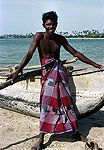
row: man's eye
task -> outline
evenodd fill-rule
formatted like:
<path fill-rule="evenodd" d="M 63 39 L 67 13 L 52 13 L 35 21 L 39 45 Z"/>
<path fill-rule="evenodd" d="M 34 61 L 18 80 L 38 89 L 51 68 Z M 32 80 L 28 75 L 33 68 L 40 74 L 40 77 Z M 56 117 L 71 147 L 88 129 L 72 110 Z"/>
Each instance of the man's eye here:
<path fill-rule="evenodd" d="M 50 26 L 50 24 L 45 24 L 48 26 Z"/>

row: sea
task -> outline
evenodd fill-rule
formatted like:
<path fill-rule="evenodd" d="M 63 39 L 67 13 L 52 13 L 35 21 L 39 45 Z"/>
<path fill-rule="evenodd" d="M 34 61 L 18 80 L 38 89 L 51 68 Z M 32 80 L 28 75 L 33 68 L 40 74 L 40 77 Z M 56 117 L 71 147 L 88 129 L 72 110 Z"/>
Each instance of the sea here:
<path fill-rule="evenodd" d="M 24 57 L 28 51 L 33 39 L 4 39 L 0 40 L 0 67 L 8 66 L 12 66 L 12 67 L 16 65 L 16 64 L 19 65 Z M 67 39 L 70 45 L 76 50 L 80 52 L 87 57 L 92 60 L 99 64 L 100 64 L 104 65 L 104 39 Z M 32 58 L 28 64 L 28 66 L 37 65 L 41 64 L 40 63 L 38 52 L 37 48 Z M 62 60 L 71 59 L 74 57 L 62 47 L 61 46 L 60 59 Z M 90 67 L 90 65 L 84 63 L 78 60 L 77 62 L 69 64 L 72 66 L 76 69 L 85 68 Z"/>

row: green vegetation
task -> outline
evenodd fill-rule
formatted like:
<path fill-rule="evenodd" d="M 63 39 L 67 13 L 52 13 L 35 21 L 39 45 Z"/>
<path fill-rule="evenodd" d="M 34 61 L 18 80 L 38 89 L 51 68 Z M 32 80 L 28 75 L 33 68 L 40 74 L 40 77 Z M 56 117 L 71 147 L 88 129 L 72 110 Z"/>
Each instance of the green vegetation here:
<path fill-rule="evenodd" d="M 100 33 L 98 30 L 93 30 L 95 29 L 91 30 L 84 30 L 80 32 L 74 31 L 72 31 L 72 34 L 71 34 L 67 32 L 61 32 L 63 31 L 60 32 L 56 32 L 59 34 L 64 36 L 68 38 L 104 38 L 104 29 L 103 32 Z M 10 39 L 19 38 L 17 39 L 22 38 L 33 38 L 35 34 L 31 33 L 27 34 L 10 34 L 0 35 L 0 39 Z"/>
<path fill-rule="evenodd" d="M 71 32 L 74 34 L 69 34 L 71 35 L 67 34 L 66 33 L 65 37 L 70 38 L 104 38 L 104 29 L 103 32 L 100 33 L 98 30 L 93 30 L 95 29 L 91 30 L 84 30 L 80 32 L 74 31 Z"/>
<path fill-rule="evenodd" d="M 0 35 L 0 39 L 12 39 L 17 38 L 15 39 L 24 38 L 33 38 L 35 34 L 31 33 L 27 34 L 8 34 Z"/>

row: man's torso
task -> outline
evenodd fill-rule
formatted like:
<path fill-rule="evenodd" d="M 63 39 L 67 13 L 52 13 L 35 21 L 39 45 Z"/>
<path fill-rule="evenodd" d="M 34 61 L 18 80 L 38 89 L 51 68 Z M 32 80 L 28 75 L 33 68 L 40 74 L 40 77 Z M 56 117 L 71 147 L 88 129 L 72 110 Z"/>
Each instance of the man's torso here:
<path fill-rule="evenodd" d="M 60 55 L 61 40 L 61 36 L 57 34 L 54 34 L 54 37 L 53 37 L 49 39 L 45 37 L 45 33 L 43 32 L 39 33 L 42 34 L 39 36 L 41 36 L 40 40 L 38 42 L 38 48 L 40 59 L 47 58 L 52 58 L 59 59 Z"/>

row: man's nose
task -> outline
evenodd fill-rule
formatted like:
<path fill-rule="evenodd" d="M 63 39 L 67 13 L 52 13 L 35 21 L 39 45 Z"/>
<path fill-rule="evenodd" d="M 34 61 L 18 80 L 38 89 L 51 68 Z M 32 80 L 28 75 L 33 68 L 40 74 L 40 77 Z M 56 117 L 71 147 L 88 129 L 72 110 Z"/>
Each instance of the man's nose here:
<path fill-rule="evenodd" d="M 53 28 L 55 26 L 52 24 L 51 23 L 50 28 Z"/>

